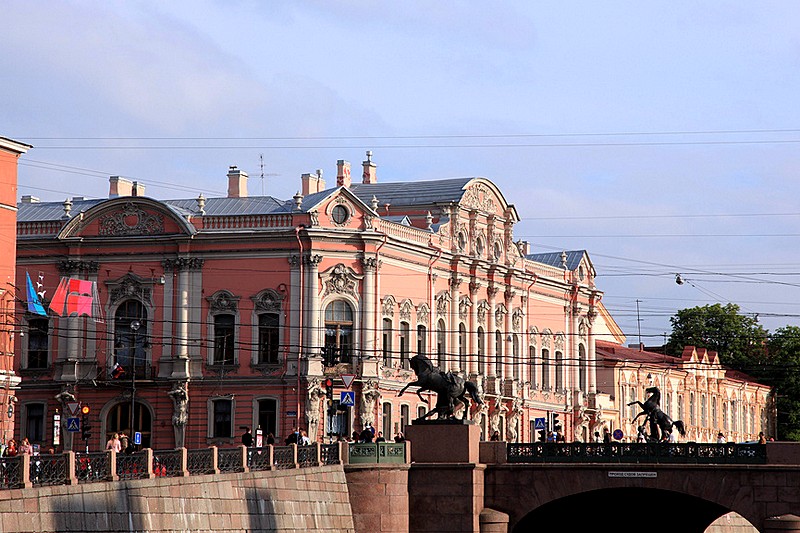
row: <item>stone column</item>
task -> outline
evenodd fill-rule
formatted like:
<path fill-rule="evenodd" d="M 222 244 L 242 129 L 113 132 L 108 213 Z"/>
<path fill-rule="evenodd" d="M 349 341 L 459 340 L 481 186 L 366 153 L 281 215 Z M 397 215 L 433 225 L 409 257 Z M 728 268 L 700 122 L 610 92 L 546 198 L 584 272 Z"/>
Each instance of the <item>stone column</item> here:
<path fill-rule="evenodd" d="M 363 356 L 371 359 L 375 358 L 376 337 L 378 333 L 378 325 L 376 322 L 377 312 L 376 281 L 375 279 L 378 271 L 379 263 L 377 257 L 366 257 L 361 260 L 364 278 L 363 279 L 363 290 L 362 295 L 363 307 L 361 310 L 362 321 L 361 326 L 361 334 L 362 339 L 361 343 Z"/>
<path fill-rule="evenodd" d="M 470 375 L 484 372 L 484 369 L 479 369 L 478 364 L 478 350 L 477 333 L 478 325 L 477 306 L 478 308 L 476 297 L 479 289 L 479 285 L 477 281 L 472 281 L 469 286 L 470 297 L 472 305 L 470 307 L 468 315 L 468 347 L 467 351 L 468 357 L 468 371 Z"/>
<path fill-rule="evenodd" d="M 513 341 L 508 341 L 513 331 L 512 321 L 513 311 L 513 305 L 514 291 L 508 286 L 504 293 L 506 312 L 504 318 L 502 337 L 505 348 L 504 355 L 505 359 L 503 363 L 504 373 L 505 380 L 513 380 L 514 372 L 513 367 L 516 363 L 513 352 Z"/>
<path fill-rule="evenodd" d="M 460 302 L 459 289 L 462 279 L 457 273 L 453 273 L 449 281 L 450 287 L 450 298 L 451 302 L 448 319 L 450 332 L 449 336 L 450 356 L 448 363 L 448 369 L 452 370 L 457 369 L 463 372 L 467 369 L 461 368 L 459 349 L 459 312 Z"/>
<path fill-rule="evenodd" d="M 485 343 L 486 353 L 487 375 L 490 377 L 496 377 L 495 367 L 496 368 L 495 332 L 496 326 L 495 313 L 496 297 L 498 289 L 494 283 L 491 283 L 487 289 L 488 304 L 489 308 L 487 312 L 487 327 Z"/>
<path fill-rule="evenodd" d="M 304 343 L 307 353 L 312 356 L 320 356 L 319 350 L 324 342 L 321 334 L 323 326 L 321 322 L 321 313 L 319 299 L 319 265 L 322 260 L 322 256 L 317 254 L 310 254 L 306 259 L 305 282 L 306 287 L 305 291 L 307 304 L 304 322 L 304 328 L 306 336 Z"/>

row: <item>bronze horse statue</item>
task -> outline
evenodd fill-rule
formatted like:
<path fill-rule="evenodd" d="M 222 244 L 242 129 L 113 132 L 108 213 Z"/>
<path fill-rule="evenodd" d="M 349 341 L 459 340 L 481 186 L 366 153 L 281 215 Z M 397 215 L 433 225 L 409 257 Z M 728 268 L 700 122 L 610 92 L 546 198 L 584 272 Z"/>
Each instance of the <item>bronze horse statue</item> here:
<path fill-rule="evenodd" d="M 469 403 L 467 393 L 478 405 L 483 403 L 479 395 L 478 390 L 475 384 L 451 372 L 444 372 L 435 367 L 431 361 L 423 355 L 415 355 L 410 360 L 410 364 L 417 377 L 415 381 L 406 384 L 404 388 L 398 392 L 397 396 L 401 396 L 410 386 L 420 387 L 416 392 L 421 401 L 426 401 L 420 393 L 426 389 L 438 393 L 436 407 L 417 419 L 421 421 L 437 413 L 439 419 L 454 419 L 455 400 L 464 404 L 462 420 L 466 419 Z"/>
<path fill-rule="evenodd" d="M 626 405 L 630 406 L 638 404 L 643 410 L 633 418 L 632 423 L 635 423 L 638 418 L 645 414 L 645 426 L 649 421 L 650 437 L 654 441 L 666 440 L 672 432 L 673 428 L 677 429 L 681 436 L 686 436 L 685 424 L 680 420 L 673 421 L 669 416 L 660 409 L 660 400 L 661 396 L 660 391 L 657 387 L 649 387 L 644 391 L 650 395 L 644 403 L 637 401 L 631 402 Z"/>

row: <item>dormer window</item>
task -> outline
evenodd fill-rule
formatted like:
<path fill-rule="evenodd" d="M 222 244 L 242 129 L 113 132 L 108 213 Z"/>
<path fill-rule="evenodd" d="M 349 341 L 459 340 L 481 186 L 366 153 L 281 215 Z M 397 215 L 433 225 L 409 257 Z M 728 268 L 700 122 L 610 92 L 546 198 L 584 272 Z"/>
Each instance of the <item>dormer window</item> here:
<path fill-rule="evenodd" d="M 345 206 L 341 205 L 337 205 L 333 207 L 331 212 L 331 216 L 334 223 L 340 225 L 345 223 L 348 219 L 350 214 L 348 210 Z"/>

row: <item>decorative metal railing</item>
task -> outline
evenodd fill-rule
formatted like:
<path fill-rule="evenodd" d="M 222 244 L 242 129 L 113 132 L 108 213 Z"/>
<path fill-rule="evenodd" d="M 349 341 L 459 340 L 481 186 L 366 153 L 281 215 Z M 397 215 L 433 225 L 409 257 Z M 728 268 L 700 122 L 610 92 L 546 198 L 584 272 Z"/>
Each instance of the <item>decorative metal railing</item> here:
<path fill-rule="evenodd" d="M 306 446 L 297 446 L 297 462 L 299 467 L 307 467 L 315 465 L 318 463 L 317 454 L 317 445 L 308 445 Z"/>
<path fill-rule="evenodd" d="M 354 464 L 394 463 L 405 463 L 405 445 L 401 443 L 378 442 L 380 443 L 373 443 L 351 444 L 349 447 L 349 463 Z"/>
<path fill-rule="evenodd" d="M 251 471 L 260 471 L 272 469 L 272 460 L 269 447 L 264 448 L 248 448 L 247 452 L 248 454 L 248 466 Z"/>
<path fill-rule="evenodd" d="M 200 475 L 214 473 L 215 471 L 214 458 L 214 448 L 202 448 L 200 449 L 193 449 L 187 450 L 187 469 L 190 475 Z"/>
<path fill-rule="evenodd" d="M 175 449 L 171 450 L 153 451 L 153 474 L 157 477 L 179 477 L 183 476 L 183 455 L 182 450 Z"/>
<path fill-rule="evenodd" d="M 273 449 L 274 465 L 276 469 L 284 469 L 295 468 L 296 466 L 294 450 L 292 446 L 275 446 Z"/>
<path fill-rule="evenodd" d="M 116 472 L 120 479 L 140 479 L 149 477 L 148 464 L 148 457 L 146 451 L 129 454 L 116 454 Z"/>
<path fill-rule="evenodd" d="M 54 485 L 63 484 L 67 477 L 68 463 L 67 455 L 40 455 L 30 459 L 30 480 L 33 485 Z"/>
<path fill-rule="evenodd" d="M 244 472 L 244 467 L 242 453 L 241 449 L 218 449 L 218 467 L 220 472 Z"/>
<path fill-rule="evenodd" d="M 17 456 L 13 457 L 4 457 L 0 463 L 0 483 L 3 488 L 17 488 L 24 485 L 22 462 L 23 458 L 22 456 Z"/>
<path fill-rule="evenodd" d="M 109 453 L 105 452 L 92 452 L 90 453 L 77 453 L 75 459 L 75 476 L 80 483 L 98 481 L 108 479 L 110 475 Z"/>
<path fill-rule="evenodd" d="M 325 465 L 329 465 L 338 464 L 340 461 L 340 448 L 339 444 L 334 443 L 332 444 L 326 444 L 320 445 L 320 460 L 321 464 Z"/>
<path fill-rule="evenodd" d="M 767 463 L 766 444 L 744 444 L 730 443 L 718 444 L 689 442 L 691 443 L 507 443 L 507 463 L 650 463 L 663 464 L 667 463 L 700 464 L 763 464 Z"/>

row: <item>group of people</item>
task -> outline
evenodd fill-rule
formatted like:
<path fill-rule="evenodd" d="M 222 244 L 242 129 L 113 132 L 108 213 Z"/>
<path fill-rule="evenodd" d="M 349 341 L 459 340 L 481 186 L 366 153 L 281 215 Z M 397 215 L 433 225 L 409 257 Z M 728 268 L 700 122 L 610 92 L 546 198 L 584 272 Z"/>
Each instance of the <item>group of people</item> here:
<path fill-rule="evenodd" d="M 361 432 L 355 430 L 350 437 L 339 436 L 337 440 L 342 442 L 357 443 L 386 442 L 386 438 L 381 431 L 376 431 L 372 425 L 368 424 Z M 301 446 L 313 444 L 305 430 L 298 427 L 293 429 L 284 440 L 285 445 L 296 444 Z M 249 427 L 245 427 L 241 439 L 242 445 L 249 447 L 253 446 L 255 442 L 253 436 Z M 266 446 L 275 444 L 275 436 L 270 432 L 262 445 Z M 394 438 L 394 442 L 398 443 L 405 442 L 405 438 L 402 432 L 398 432 Z"/>
<path fill-rule="evenodd" d="M 128 436 L 124 433 L 118 433 L 114 432 L 111 436 L 109 440 L 107 441 L 105 449 L 114 451 L 117 453 L 132 453 L 135 449 Z"/>
<path fill-rule="evenodd" d="M 28 438 L 23 438 L 18 445 L 15 439 L 10 439 L 2 449 L 2 457 L 13 457 L 20 454 L 25 454 L 34 455 L 34 447 L 30 443 Z"/>

